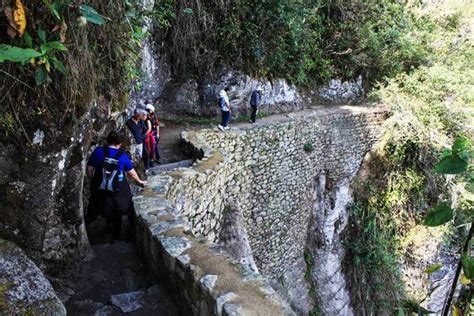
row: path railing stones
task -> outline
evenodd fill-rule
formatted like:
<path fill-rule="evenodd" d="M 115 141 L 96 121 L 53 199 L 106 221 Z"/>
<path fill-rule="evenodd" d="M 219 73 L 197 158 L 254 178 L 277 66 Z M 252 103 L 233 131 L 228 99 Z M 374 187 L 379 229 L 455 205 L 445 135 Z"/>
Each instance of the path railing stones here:
<path fill-rule="evenodd" d="M 149 177 L 149 185 L 142 193 L 134 199 L 137 218 L 137 243 L 140 251 L 148 264 L 153 276 L 167 287 L 184 315 L 296 315 L 281 298 L 280 298 L 261 275 L 246 272 L 240 264 L 232 260 L 218 245 L 210 243 L 205 239 L 195 237 L 185 223 L 176 213 L 175 205 L 166 198 L 166 193 L 172 180 L 171 176 L 162 174 Z"/>

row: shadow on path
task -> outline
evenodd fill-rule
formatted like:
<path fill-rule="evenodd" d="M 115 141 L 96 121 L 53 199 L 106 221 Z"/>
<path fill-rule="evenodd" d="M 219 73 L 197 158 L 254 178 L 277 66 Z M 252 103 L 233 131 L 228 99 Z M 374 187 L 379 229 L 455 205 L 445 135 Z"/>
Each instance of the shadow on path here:
<path fill-rule="evenodd" d="M 58 294 L 65 304 L 68 315 L 121 315 L 125 314 L 130 315 L 178 315 L 176 308 L 161 285 L 153 285 L 150 281 L 147 268 L 142 261 L 134 244 L 120 241 L 112 243 L 98 244 L 93 246 L 90 255 L 80 263 L 76 269 L 69 271 L 66 276 L 60 279 L 53 280 Z"/>

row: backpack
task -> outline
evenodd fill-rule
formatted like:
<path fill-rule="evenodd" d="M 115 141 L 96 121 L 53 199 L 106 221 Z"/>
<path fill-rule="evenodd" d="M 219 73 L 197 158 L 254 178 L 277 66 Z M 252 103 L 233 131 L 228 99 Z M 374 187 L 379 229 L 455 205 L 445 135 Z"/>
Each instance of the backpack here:
<path fill-rule="evenodd" d="M 123 173 L 119 169 L 119 158 L 122 156 L 123 152 L 122 150 L 118 150 L 118 151 L 114 157 L 109 157 L 109 151 L 107 147 L 104 147 L 104 160 L 102 166 L 101 174 L 102 178 L 98 190 L 107 192 L 116 193 L 120 191 L 120 183 L 123 179 Z"/>

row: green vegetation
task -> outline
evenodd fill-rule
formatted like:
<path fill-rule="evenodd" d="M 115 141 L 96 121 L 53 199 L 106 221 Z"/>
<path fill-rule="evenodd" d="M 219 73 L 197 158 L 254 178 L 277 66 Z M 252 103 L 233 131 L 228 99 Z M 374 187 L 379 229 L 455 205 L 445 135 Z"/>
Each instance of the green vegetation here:
<path fill-rule="evenodd" d="M 313 152 L 315 148 L 314 149 L 314 145 L 310 142 L 306 142 L 303 147 L 303 150 L 308 153 Z"/>
<path fill-rule="evenodd" d="M 316 81 L 324 81 L 335 76 L 352 78 L 360 74 L 374 82 L 402 71 L 407 71 L 423 62 L 429 52 L 424 34 L 416 32 L 425 26 L 425 21 L 416 17 L 405 4 L 394 1 L 346 1 L 342 0 L 332 1 L 325 0 L 313 1 L 254 1 L 246 0 L 214 2 L 210 1 L 160 0 L 155 4 L 155 17 L 164 32 L 159 39 L 165 41 L 173 62 L 175 72 L 187 77 L 191 74 L 202 76 L 215 75 L 215 70 L 227 65 L 255 75 L 285 78 L 294 83 L 307 84 Z"/>
<path fill-rule="evenodd" d="M 432 53 L 427 64 L 409 73 L 401 73 L 373 92 L 372 97 L 377 101 L 391 106 L 392 114 L 385 124 L 381 142 L 366 167 L 366 175 L 357 182 L 355 190 L 355 204 L 352 209 L 350 222 L 351 230 L 347 243 L 347 270 L 352 279 L 354 287 L 351 293 L 356 309 L 372 314 L 397 308 L 405 297 L 398 269 L 400 244 L 409 230 L 422 222 L 432 225 L 449 222 L 446 238 L 451 245 L 462 245 L 467 234 L 465 222 L 471 222 L 474 214 L 472 182 L 473 176 L 472 167 L 466 173 L 460 174 L 472 157 L 464 141 L 454 142 L 457 138 L 468 139 L 473 137 L 467 126 L 473 125 L 474 96 L 473 91 L 474 73 L 472 66 L 474 52 L 468 29 L 472 29 L 473 8 L 462 1 L 449 1 L 426 6 L 416 12 L 425 23 L 425 34 L 420 36 L 427 39 L 429 49 Z M 448 177 L 442 176 L 448 169 L 456 171 Z M 453 144 L 452 150 L 445 150 Z M 406 301 L 413 301 L 408 296 Z M 410 305 L 421 303 L 417 301 Z"/>
<path fill-rule="evenodd" d="M 317 293 L 315 287 L 314 280 L 311 273 L 312 269 L 313 266 L 314 268 L 314 258 L 311 252 L 307 247 L 304 251 L 304 258 L 306 265 L 306 270 L 304 276 L 306 281 L 307 281 L 310 286 L 309 293 L 308 293 L 313 299 L 315 303 L 313 308 L 309 313 L 310 316 L 318 316 L 323 315 L 323 314 L 319 307 Z"/>
<path fill-rule="evenodd" d="M 86 2 L 68 0 L 46 1 L 17 0 L 4 2 L 2 14 L 8 19 L 0 21 L 0 89 L 3 93 L 0 97 L 0 140 L 4 143 L 15 143 L 19 149 L 33 148 L 31 139 L 34 132 L 38 129 L 51 132 L 46 135 L 45 142 L 54 146 L 68 142 L 72 129 L 90 109 L 95 101 L 102 110 L 122 108 L 126 103 L 131 82 L 139 74 L 136 70 L 139 55 L 139 33 L 137 26 L 141 26 L 142 14 L 137 8 L 126 1 L 113 0 L 109 1 L 90 0 Z"/>

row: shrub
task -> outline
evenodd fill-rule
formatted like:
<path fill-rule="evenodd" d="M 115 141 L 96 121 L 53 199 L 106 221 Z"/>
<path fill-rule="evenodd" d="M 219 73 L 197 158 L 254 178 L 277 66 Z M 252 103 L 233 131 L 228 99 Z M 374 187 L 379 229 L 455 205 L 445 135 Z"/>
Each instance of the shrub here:
<path fill-rule="evenodd" d="M 388 0 L 371 2 L 363 1 L 252 1 L 245 0 L 212 2 L 176 0 L 172 11 L 172 1 L 163 0 L 156 3 L 156 10 L 159 24 L 166 32 L 162 32 L 176 72 L 182 75 L 212 76 L 216 69 L 227 66 L 242 70 L 257 76 L 282 77 L 296 84 L 309 84 L 315 81 L 321 82 L 335 76 L 344 77 L 354 77 L 361 74 L 373 82 L 419 65 L 425 58 L 428 52 L 424 39 L 416 35 L 419 28 L 426 25 L 420 22 L 403 3 Z"/>
<path fill-rule="evenodd" d="M 308 153 L 313 152 L 315 148 L 314 149 L 314 145 L 310 142 L 306 142 L 303 147 L 304 151 Z"/>
<path fill-rule="evenodd" d="M 0 122 L 6 122 L 0 126 L 0 141 L 7 143 L 15 143 L 21 148 L 27 148 L 31 143 L 31 135 L 38 129 L 50 131 L 45 139 L 46 143 L 58 146 L 69 141 L 69 134 L 77 122 L 92 106 L 92 101 L 101 98 L 101 104 L 111 104 L 116 110 L 126 104 L 130 83 L 133 78 L 138 58 L 138 43 L 133 40 L 133 23 L 140 23 L 134 17 L 134 7 L 118 0 L 108 1 L 90 0 L 86 6 L 79 1 L 61 0 L 52 3 L 25 0 L 13 2 L 23 4 L 27 13 L 24 29 L 12 38 L 13 33 L 6 32 L 7 26 L 0 20 L 0 62 L 0 87 L 2 94 L 0 105 Z M 33 54 L 32 58 L 25 58 L 29 54 Z"/>
<path fill-rule="evenodd" d="M 472 200 L 464 182 L 470 181 L 464 176 L 452 176 L 449 181 L 434 172 L 434 167 L 441 153 L 452 144 L 455 138 L 466 136 L 469 132 L 465 127 L 473 125 L 472 118 L 468 114 L 474 107 L 474 98 L 472 92 L 473 75 L 471 61 L 474 53 L 471 43 L 463 38 L 461 30 L 471 19 L 473 10 L 462 1 L 454 1 L 449 4 L 451 10 L 455 10 L 456 21 L 449 15 L 441 18 L 435 15 L 445 11 L 439 7 L 443 2 L 434 5 L 434 15 L 429 19 L 438 19 L 438 27 L 431 28 L 430 39 L 434 48 L 430 63 L 408 73 L 402 73 L 389 80 L 386 86 L 377 88 L 372 95 L 380 102 L 391 106 L 392 116 L 385 122 L 381 140 L 368 166 L 368 177 L 357 183 L 354 189 L 355 206 L 352 208 L 347 243 L 346 269 L 352 280 L 353 287 L 351 292 L 354 305 L 364 310 L 364 314 L 377 314 L 385 310 L 385 306 L 391 306 L 392 310 L 401 305 L 404 295 L 397 263 L 402 254 L 399 247 L 410 228 L 422 222 L 427 211 L 442 201 L 450 200 L 458 203 L 452 207 L 467 210 L 455 213 L 453 227 L 447 230 L 455 233 L 445 237 L 451 245 L 461 245 L 467 232 L 464 225 L 453 229 L 467 219 L 472 220 Z M 448 28 L 444 25 L 458 25 L 458 29 Z M 447 198 L 454 194 L 454 199 Z"/>

